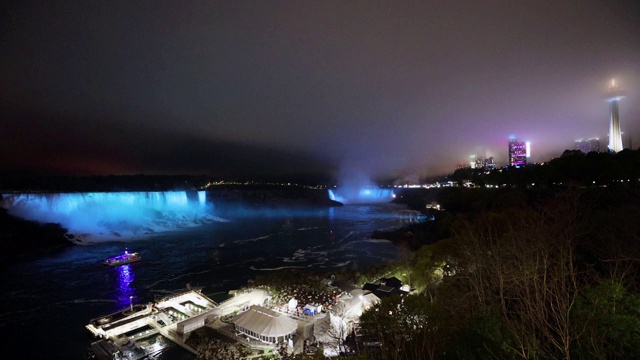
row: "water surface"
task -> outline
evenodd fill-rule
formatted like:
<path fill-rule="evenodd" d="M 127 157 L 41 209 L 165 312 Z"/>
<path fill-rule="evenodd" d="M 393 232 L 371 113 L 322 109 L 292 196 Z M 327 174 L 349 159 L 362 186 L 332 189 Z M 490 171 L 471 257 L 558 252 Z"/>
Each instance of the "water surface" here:
<path fill-rule="evenodd" d="M 218 299 L 232 289 L 239 287 L 258 274 L 285 268 L 340 270 L 345 267 L 360 268 L 396 258 L 401 250 L 390 242 L 369 238 L 374 230 L 395 228 L 421 219 L 416 213 L 394 204 L 374 204 L 315 209 L 279 210 L 271 209 L 220 214 L 229 222 L 216 222 L 197 227 L 156 235 L 143 239 L 76 246 L 6 266 L 0 276 L 1 295 L 0 300 L 0 331 L 5 349 L 15 358 L 36 359 L 79 359 L 86 355 L 92 336 L 84 327 L 90 319 L 116 311 L 135 303 L 146 303 L 171 293 L 184 290 L 187 284 L 202 287 L 205 294 Z M 105 268 L 100 261 L 118 254 L 126 247 L 140 253 L 144 261 L 115 268 Z M 178 348 L 163 355 L 164 359 L 191 358 Z"/>

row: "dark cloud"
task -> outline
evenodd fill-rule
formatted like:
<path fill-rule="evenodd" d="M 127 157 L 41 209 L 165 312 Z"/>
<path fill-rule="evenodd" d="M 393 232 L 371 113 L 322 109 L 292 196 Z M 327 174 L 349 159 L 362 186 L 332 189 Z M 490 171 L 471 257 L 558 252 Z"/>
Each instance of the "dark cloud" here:
<path fill-rule="evenodd" d="M 11 126 L 5 134 L 6 141 L 0 143 L 1 162 L 6 168 L 20 170 L 38 170 L 42 173 L 71 174 L 202 174 L 225 178 L 240 178 L 272 179 L 275 175 L 326 174 L 334 172 L 325 162 L 310 153 L 295 153 L 272 147 L 207 138 L 178 130 L 172 132 L 145 127 L 141 124 L 126 126 L 116 121 L 101 120 L 89 121 L 85 119 L 59 118 L 37 114 L 3 112 L 3 118 L 21 126 Z"/>
<path fill-rule="evenodd" d="M 615 76 L 628 92 L 621 105 L 621 124 L 628 140 L 640 139 L 640 21 L 639 2 L 572 1 L 518 2 L 495 1 L 345 2 L 92 2 L 7 2 L 2 10 L 0 67 L 2 72 L 0 105 L 9 113 L 0 120 L 12 138 L 0 145 L 7 165 L 78 173 L 158 173 L 179 172 L 235 174 L 284 174 L 290 172 L 345 172 L 341 167 L 372 176 L 406 176 L 446 173 L 471 154 L 483 152 L 505 163 L 508 135 L 533 142 L 534 160 L 544 160 L 570 146 L 576 138 L 598 136 L 606 142 L 608 114 L 602 94 L 608 80 Z"/>

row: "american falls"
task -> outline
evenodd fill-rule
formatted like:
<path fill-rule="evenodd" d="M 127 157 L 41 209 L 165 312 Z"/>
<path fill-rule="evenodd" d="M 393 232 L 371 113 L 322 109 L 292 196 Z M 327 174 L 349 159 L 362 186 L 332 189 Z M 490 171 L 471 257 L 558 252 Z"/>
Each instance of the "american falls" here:
<path fill-rule="evenodd" d="M 163 232 L 181 229 L 215 221 L 224 221 L 211 214 L 211 204 L 206 203 L 206 191 L 169 191 L 165 192 L 102 192 L 80 193 L 40 193 L 2 194 L 2 205 L 10 215 L 43 223 L 58 223 L 67 229 L 69 238 L 77 242 L 87 242 L 109 240 L 122 240 L 146 236 Z"/>

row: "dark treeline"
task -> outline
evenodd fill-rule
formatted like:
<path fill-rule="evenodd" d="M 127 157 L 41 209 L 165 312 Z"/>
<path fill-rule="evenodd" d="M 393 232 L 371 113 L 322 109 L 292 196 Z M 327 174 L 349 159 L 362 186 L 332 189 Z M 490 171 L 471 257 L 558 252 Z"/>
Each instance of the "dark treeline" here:
<path fill-rule="evenodd" d="M 193 190 L 206 185 L 209 180 L 206 176 L 174 175 L 141 175 L 77 176 L 39 176 L 8 174 L 0 174 L 0 191 L 23 192 L 98 192 L 121 191 L 159 191 L 182 190 Z"/>
<path fill-rule="evenodd" d="M 201 189 L 209 183 L 218 182 L 220 178 L 204 175 L 147 175 L 143 174 L 133 175 L 79 176 L 45 175 L 37 175 L 17 173 L 0 170 L 0 192 L 97 192 L 138 191 L 164 191 Z M 292 185 L 312 187 L 320 185 L 327 186 L 335 181 L 326 176 L 314 175 L 294 174 L 290 176 L 268 177 L 257 178 L 250 181 L 240 180 L 227 180 L 225 185 L 216 187 L 219 188 L 235 189 L 239 187 L 249 189 L 272 189 L 277 188 L 279 183 L 283 188 Z"/>
<path fill-rule="evenodd" d="M 455 219 L 460 216 L 470 216 L 486 211 L 496 211 L 507 208 L 516 207 L 526 207 L 543 197 L 564 190 L 561 186 L 550 189 L 531 188 L 524 191 L 518 188 L 508 186 L 500 188 L 476 188 L 454 187 L 433 188 L 429 189 L 419 188 L 397 189 L 395 203 L 403 204 L 414 210 L 419 211 L 426 215 L 426 221 L 413 224 L 394 230 L 376 231 L 372 234 L 372 238 L 384 238 L 403 245 L 412 250 L 416 250 L 421 247 L 453 236 L 453 224 Z M 431 203 L 440 205 L 441 210 L 425 207 Z"/>
<path fill-rule="evenodd" d="M 487 185 L 499 186 L 504 185 L 523 187 L 549 187 L 561 185 L 566 186 L 595 186 L 609 185 L 622 182 L 638 184 L 640 180 L 640 150 L 626 149 L 617 153 L 602 153 L 592 152 L 585 154 L 578 150 L 567 150 L 559 157 L 542 164 L 534 164 L 519 168 L 508 167 L 486 173 L 482 170 L 466 168 L 456 170 L 450 178 L 460 183 L 469 180 L 480 186 Z"/>

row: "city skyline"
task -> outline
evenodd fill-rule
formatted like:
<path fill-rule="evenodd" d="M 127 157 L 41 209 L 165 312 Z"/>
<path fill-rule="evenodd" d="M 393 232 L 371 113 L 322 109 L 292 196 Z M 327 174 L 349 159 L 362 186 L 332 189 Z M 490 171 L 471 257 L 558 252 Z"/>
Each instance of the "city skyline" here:
<path fill-rule="evenodd" d="M 618 152 L 624 149 L 633 148 L 630 137 L 626 144 L 622 137 L 623 133 L 621 129 L 619 115 L 619 101 L 625 98 L 625 90 L 616 84 L 615 79 L 611 79 L 611 82 L 606 91 L 605 99 L 609 105 L 609 126 L 607 151 L 612 152 Z M 516 136 L 512 135 L 508 139 L 508 158 L 507 166 L 519 166 L 526 165 L 526 158 L 530 158 L 530 148 L 531 144 L 529 141 L 523 142 L 518 142 Z M 585 154 L 592 151 L 599 152 L 600 150 L 599 137 L 593 137 L 586 139 L 582 138 L 575 140 L 573 149 L 582 151 Z M 470 168 L 480 168 L 484 166 L 478 166 L 478 158 L 484 160 L 486 155 L 483 153 L 471 155 Z M 526 157 L 522 160 L 523 156 L 521 153 L 523 149 L 526 149 Z M 568 146 L 565 150 L 572 150 Z"/>
<path fill-rule="evenodd" d="M 456 163 L 474 153 L 494 158 L 496 164 L 508 162 L 505 141 L 512 134 L 535 145 L 530 162 L 544 161 L 572 148 L 574 138 L 607 137 L 609 108 L 602 96 L 611 77 L 627 92 L 618 113 L 622 120 L 623 140 L 640 137 L 640 26 L 640 4 L 633 1 L 576 1 L 538 1 L 526 4 L 495 1 L 476 3 L 430 1 L 412 4 L 353 2 L 275 2 L 141 3 L 7 2 L 1 10 L 2 31 L 0 119 L 4 134 L 0 147 L 0 171 L 73 175 L 168 174 L 204 174 L 223 178 L 282 177 L 303 174 L 369 178 L 414 178 L 450 173 Z"/>

